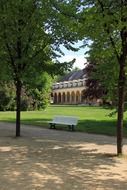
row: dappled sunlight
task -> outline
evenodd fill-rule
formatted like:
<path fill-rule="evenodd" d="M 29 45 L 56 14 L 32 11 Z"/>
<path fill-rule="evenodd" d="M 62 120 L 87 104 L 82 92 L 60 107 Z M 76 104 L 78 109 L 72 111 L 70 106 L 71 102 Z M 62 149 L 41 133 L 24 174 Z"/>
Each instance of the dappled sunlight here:
<path fill-rule="evenodd" d="M 6 171 L 6 176 L 9 177 L 9 181 L 11 182 L 15 182 L 16 181 L 20 178 L 22 173 L 18 171 L 11 171 L 11 174 L 10 171 Z"/>
<path fill-rule="evenodd" d="M 12 172 L 12 175 L 15 179 L 15 177 L 19 177 L 21 174 L 21 173 L 17 171 L 13 171 L 15 172 Z"/>
<path fill-rule="evenodd" d="M 0 147 L 0 152 L 8 152 L 12 150 L 12 147 L 8 146 L 4 146 L 6 147 Z"/>
<path fill-rule="evenodd" d="M 95 147 L 95 143 L 89 143 L 89 147 L 86 143 L 79 143 L 77 144 L 72 144 L 71 147 L 75 148 L 81 151 L 85 150 L 87 151 L 91 150 L 89 151 L 92 152 L 96 153 L 94 152 L 99 153 L 101 151 L 103 153 L 108 152 L 110 154 L 114 153 L 115 156 L 116 154 L 116 149 L 114 149 L 114 146 L 110 144 L 105 144 L 101 146 L 100 145 L 96 145 L 96 148 L 93 147 Z"/>
<path fill-rule="evenodd" d="M 94 143 L 88 144 L 84 143 L 70 142 L 69 143 L 54 141 L 41 141 L 34 139 L 26 139 L 26 138 L 19 141 L 13 141 L 10 151 L 2 152 L 6 153 L 6 157 L 8 157 L 8 160 L 3 160 L 0 164 L 5 167 L 5 170 L 2 166 L 2 175 L 0 174 L 3 181 L 6 181 L 8 178 L 8 185 L 13 187 L 14 189 L 22 187 L 22 189 L 26 189 L 39 188 L 55 190 L 60 189 L 67 189 L 71 188 L 75 190 L 93 189 L 89 187 L 92 181 L 97 188 L 104 189 L 105 183 L 108 183 L 108 187 L 112 186 L 115 187 L 122 183 L 123 188 L 127 185 L 126 181 L 127 177 L 125 175 L 124 171 L 121 167 L 122 161 L 115 157 L 106 157 L 103 153 L 99 153 L 99 144 L 96 149 Z M 112 180 L 113 184 L 108 182 Z M 18 181 L 20 181 L 20 186 L 18 185 Z M 25 142 L 26 146 L 22 146 Z M 6 146 L 3 147 L 7 150 Z"/>
<path fill-rule="evenodd" d="M 63 148 L 60 146 L 54 146 L 53 149 L 55 150 Z"/>
<path fill-rule="evenodd" d="M 1 189 L 8 190 L 50 190 L 85 190 L 102 189 L 106 190 L 113 189 L 126 189 L 127 185 L 127 172 L 126 165 L 127 161 L 126 157 L 120 158 L 116 157 L 116 148 L 114 144 L 114 139 L 110 137 L 84 134 L 80 133 L 73 133 L 54 130 L 41 130 L 37 128 L 35 129 L 27 127 L 24 131 L 24 135 L 20 138 L 4 137 L 3 138 L 1 134 L 0 143 L 0 183 Z M 127 146 L 125 146 L 126 151 Z"/>
<path fill-rule="evenodd" d="M 36 183 L 37 184 L 42 184 L 42 180 L 43 182 L 43 184 L 48 182 L 48 180 L 50 180 L 54 181 L 55 184 L 63 184 L 64 183 L 62 179 L 58 176 L 53 175 L 44 173 L 43 175 L 43 173 L 33 172 L 29 175 L 33 178 L 34 187 Z"/>

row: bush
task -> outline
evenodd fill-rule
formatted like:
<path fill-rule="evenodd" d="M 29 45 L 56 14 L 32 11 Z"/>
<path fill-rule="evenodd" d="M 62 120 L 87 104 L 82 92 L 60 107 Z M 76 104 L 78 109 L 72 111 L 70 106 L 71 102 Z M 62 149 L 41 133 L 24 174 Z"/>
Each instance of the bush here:
<path fill-rule="evenodd" d="M 5 92 L 1 90 L 0 93 L 0 111 L 5 111 L 9 108 L 8 107 L 10 101 L 10 97 L 8 96 L 7 96 L 6 92 Z"/>

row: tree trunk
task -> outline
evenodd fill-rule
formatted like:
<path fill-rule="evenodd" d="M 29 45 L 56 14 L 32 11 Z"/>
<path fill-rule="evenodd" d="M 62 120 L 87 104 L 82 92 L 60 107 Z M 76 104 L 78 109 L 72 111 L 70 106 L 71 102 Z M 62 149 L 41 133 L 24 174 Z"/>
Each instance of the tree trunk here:
<path fill-rule="evenodd" d="M 123 143 L 122 145 L 123 135 L 123 119 L 124 109 L 124 105 L 125 89 L 125 67 L 123 63 L 120 63 L 119 79 L 118 84 L 118 110 L 117 125 L 117 155 L 122 155 L 122 149 Z"/>
<path fill-rule="evenodd" d="M 21 81 L 19 80 L 17 80 L 16 87 L 16 137 L 19 137 L 20 135 L 20 113 L 21 99 L 21 87 L 22 89 Z"/>

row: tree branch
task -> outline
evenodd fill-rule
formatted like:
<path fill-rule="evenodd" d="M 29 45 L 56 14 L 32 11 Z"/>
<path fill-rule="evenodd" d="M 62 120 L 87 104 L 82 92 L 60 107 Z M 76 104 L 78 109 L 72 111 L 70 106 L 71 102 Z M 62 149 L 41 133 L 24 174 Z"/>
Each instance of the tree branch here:
<path fill-rule="evenodd" d="M 56 4 L 54 1 L 55 0 L 51 1 L 53 0 L 50 0 L 50 2 L 55 9 L 59 12 L 66 17 L 70 18 L 68 19 L 72 18 L 76 20 L 78 20 L 76 19 L 84 21 L 85 19 L 81 17 L 79 19 L 79 16 L 75 14 L 73 14 L 70 12 L 65 11 L 62 9 L 60 7 L 57 2 Z"/>
<path fill-rule="evenodd" d="M 17 72 L 16 67 L 14 63 L 14 61 L 15 63 L 14 58 L 11 52 L 11 49 L 7 41 L 7 37 L 5 31 L 4 32 L 4 37 L 5 43 L 8 53 L 9 56 L 11 61 L 11 62 L 12 67 L 14 70 L 15 75 Z M 5 27 L 5 26 L 4 25 L 4 27 Z"/>
<path fill-rule="evenodd" d="M 111 35 L 110 29 L 108 25 L 107 24 L 106 22 L 104 25 L 105 30 L 109 36 L 110 41 L 113 49 L 119 63 L 120 57 L 118 52 L 117 51 L 117 47 L 116 49 L 115 43 L 112 36 Z M 97 0 L 101 8 L 101 10 L 103 18 L 105 18 L 105 9 L 103 4 L 101 0 Z"/>

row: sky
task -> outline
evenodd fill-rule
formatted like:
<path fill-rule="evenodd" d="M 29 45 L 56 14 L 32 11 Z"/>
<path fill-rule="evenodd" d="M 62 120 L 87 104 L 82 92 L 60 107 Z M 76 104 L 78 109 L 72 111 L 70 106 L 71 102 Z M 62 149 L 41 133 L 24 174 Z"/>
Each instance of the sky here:
<path fill-rule="evenodd" d="M 74 59 L 75 58 L 76 60 L 73 66 L 73 68 L 78 67 L 79 69 L 83 69 L 84 67 L 84 63 L 88 62 L 87 61 L 85 57 L 87 55 L 84 55 L 85 53 L 88 49 L 89 48 L 79 48 L 81 49 L 77 52 L 69 51 L 63 47 L 62 46 L 62 51 L 63 51 L 65 55 L 58 59 L 62 62 L 66 61 L 70 61 Z M 82 45 L 82 42 L 80 41 L 77 43 L 76 43 L 74 47 L 78 47 L 78 46 Z"/>

